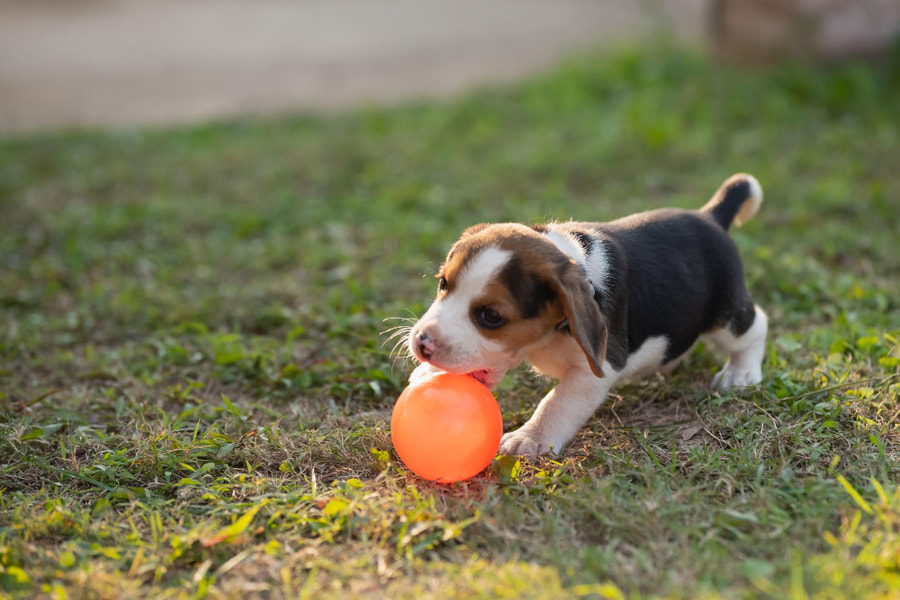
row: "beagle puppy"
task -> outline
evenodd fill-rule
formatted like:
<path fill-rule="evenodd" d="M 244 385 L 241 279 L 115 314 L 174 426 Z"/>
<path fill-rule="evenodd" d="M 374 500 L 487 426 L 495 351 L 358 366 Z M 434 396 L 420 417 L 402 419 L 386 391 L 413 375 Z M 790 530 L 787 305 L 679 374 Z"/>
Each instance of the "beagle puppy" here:
<path fill-rule="evenodd" d="M 441 371 L 468 374 L 493 389 L 508 371 L 526 360 L 539 372 L 559 380 L 522 427 L 503 436 L 500 449 L 503 454 L 532 456 L 561 450 L 592 415 L 616 383 L 675 368 L 699 339 L 725 350 L 730 357 L 712 382 L 718 388 L 750 386 L 760 382 L 768 319 L 748 293 L 737 248 L 727 233 L 731 225 L 739 226 L 754 216 L 763 201 L 762 188 L 753 176 L 738 173 L 726 180 L 708 203 L 698 210 L 657 209 L 605 223 L 571 222 L 529 226 L 508 223 L 476 225 L 467 229 L 452 247 L 438 274 L 438 292 L 431 306 L 409 331 L 407 347 L 420 364 L 412 373 L 410 381 Z"/>

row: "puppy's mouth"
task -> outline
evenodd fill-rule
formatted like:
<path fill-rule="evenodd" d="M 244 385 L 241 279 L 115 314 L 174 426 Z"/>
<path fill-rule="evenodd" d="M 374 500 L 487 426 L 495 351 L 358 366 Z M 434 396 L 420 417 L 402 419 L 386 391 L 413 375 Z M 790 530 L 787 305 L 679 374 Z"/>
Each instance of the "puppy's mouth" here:
<path fill-rule="evenodd" d="M 498 382 L 496 379 L 497 372 L 489 369 L 483 369 L 470 371 L 448 368 L 432 360 L 421 360 L 422 363 L 427 363 L 441 371 L 452 373 L 463 374 L 477 381 L 491 390 Z"/>
<path fill-rule="evenodd" d="M 484 385 L 489 387 L 490 377 L 490 371 L 486 370 L 479 370 L 466 373 L 466 375 L 474 379 Z"/>

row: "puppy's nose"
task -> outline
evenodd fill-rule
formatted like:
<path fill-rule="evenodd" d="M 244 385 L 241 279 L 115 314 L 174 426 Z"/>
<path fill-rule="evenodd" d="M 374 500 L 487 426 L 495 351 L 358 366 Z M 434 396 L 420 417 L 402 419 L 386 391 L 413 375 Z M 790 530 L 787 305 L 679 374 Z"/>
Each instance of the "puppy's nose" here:
<path fill-rule="evenodd" d="M 430 359 L 437 350 L 437 345 L 434 339 L 424 332 L 420 332 L 416 334 L 415 339 L 416 350 L 421 357 L 426 360 Z"/>

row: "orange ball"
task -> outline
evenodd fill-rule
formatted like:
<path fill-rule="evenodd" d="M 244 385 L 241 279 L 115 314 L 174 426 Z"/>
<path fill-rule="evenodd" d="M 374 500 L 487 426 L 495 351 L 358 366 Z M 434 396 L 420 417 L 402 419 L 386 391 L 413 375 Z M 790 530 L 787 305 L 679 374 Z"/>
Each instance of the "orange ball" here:
<path fill-rule="evenodd" d="M 502 420 L 499 408 L 491 392 L 481 383 L 466 375 L 446 373 L 440 373 L 411 383 L 401 394 L 394 407 L 391 422 L 391 435 L 394 446 L 401 460 L 415 473 L 425 479 L 442 483 L 450 483 L 473 477 L 486 467 L 497 454 L 502 436 Z"/>

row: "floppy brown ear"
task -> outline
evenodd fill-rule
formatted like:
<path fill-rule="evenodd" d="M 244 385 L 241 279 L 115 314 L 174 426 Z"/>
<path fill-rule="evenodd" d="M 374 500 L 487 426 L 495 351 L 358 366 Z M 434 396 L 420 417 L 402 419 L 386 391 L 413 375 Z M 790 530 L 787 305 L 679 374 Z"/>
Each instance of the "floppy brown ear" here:
<path fill-rule="evenodd" d="M 563 272 L 552 287 L 560 299 L 570 331 L 584 353 L 593 373 L 598 377 L 604 377 L 602 366 L 606 353 L 608 330 L 605 320 L 593 296 L 594 291 L 582 268 L 572 261 L 564 268 Z"/>

